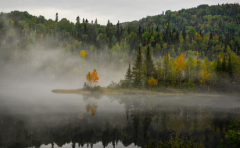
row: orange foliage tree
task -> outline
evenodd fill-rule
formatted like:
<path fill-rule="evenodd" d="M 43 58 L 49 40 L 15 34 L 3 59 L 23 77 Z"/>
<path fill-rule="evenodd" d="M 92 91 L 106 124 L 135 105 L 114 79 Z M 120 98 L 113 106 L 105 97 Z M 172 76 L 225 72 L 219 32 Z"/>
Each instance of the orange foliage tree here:
<path fill-rule="evenodd" d="M 88 72 L 87 76 L 86 74 L 86 78 L 88 81 L 89 86 L 92 87 L 93 84 L 98 82 L 99 78 L 97 74 L 97 70 L 95 68 L 92 73 L 90 72 Z"/>
<path fill-rule="evenodd" d="M 95 68 L 92 73 L 92 77 L 93 83 L 97 83 L 98 82 L 99 78 L 97 74 L 97 70 Z"/>

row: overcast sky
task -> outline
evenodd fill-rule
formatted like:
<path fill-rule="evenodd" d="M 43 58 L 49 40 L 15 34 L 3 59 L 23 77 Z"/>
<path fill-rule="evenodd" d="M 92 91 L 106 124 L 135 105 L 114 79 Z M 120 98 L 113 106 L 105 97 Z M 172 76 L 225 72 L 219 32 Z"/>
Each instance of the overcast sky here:
<path fill-rule="evenodd" d="M 164 11 L 169 10 L 175 11 L 184 8 L 190 8 L 195 7 L 201 4 L 215 5 L 225 3 L 235 3 L 240 1 L 240 0 L 201 0 L 197 1 L 181 0 L 0 0 L 0 12 L 9 12 L 15 10 L 23 11 L 27 11 L 31 14 L 36 16 L 43 15 L 47 19 L 54 19 L 57 11 L 59 15 L 59 19 L 66 18 L 71 21 L 75 23 L 76 22 L 76 18 L 79 14 L 80 19 L 84 18 L 89 20 L 89 22 L 92 20 L 98 19 L 98 23 L 105 25 L 107 24 L 108 18 L 112 23 L 116 24 L 118 20 L 122 22 L 137 20 L 147 16 L 151 16 L 155 15 L 160 14 Z"/>

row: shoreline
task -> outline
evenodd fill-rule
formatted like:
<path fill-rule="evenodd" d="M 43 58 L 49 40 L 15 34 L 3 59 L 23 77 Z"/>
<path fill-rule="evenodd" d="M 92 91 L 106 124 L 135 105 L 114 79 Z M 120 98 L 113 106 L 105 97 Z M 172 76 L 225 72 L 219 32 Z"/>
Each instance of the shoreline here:
<path fill-rule="evenodd" d="M 190 92 L 192 91 L 187 92 L 183 92 L 175 90 L 174 92 L 172 89 L 172 92 L 159 92 L 154 90 L 150 90 L 132 89 L 112 89 L 104 88 L 101 90 L 94 91 L 79 89 L 56 89 L 52 90 L 53 93 L 64 94 L 74 94 L 87 95 L 94 94 L 111 95 L 130 95 L 135 96 L 140 95 L 157 96 L 174 96 L 178 95 L 182 96 L 186 95 L 190 96 L 194 95 L 195 96 L 211 96 L 213 97 L 224 96 L 223 94 L 219 94 L 215 92 L 199 93 L 201 92 Z"/>

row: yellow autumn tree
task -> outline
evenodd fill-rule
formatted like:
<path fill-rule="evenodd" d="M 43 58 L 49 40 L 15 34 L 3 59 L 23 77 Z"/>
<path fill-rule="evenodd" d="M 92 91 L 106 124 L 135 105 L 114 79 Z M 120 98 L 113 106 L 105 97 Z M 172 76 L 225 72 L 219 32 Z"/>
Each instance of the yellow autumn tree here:
<path fill-rule="evenodd" d="M 186 67 L 185 58 L 185 56 L 182 52 L 177 58 L 176 56 L 175 63 L 175 70 L 177 75 L 177 79 L 179 82 L 179 84 L 180 86 L 183 78 L 183 73 Z"/>
<path fill-rule="evenodd" d="M 88 53 L 84 50 L 81 50 L 80 55 L 80 57 L 81 55 L 84 59 L 85 57 L 87 54 Z"/>
<path fill-rule="evenodd" d="M 88 84 L 91 88 L 93 80 L 92 75 L 89 71 L 87 75 L 86 74 L 86 79 L 88 80 Z"/>
<path fill-rule="evenodd" d="M 201 75 L 201 79 L 199 79 L 199 81 L 201 84 L 205 84 L 209 79 L 211 75 L 211 73 L 210 73 L 208 68 L 206 64 L 204 63 L 202 66 L 202 70 L 200 74 Z"/>
<path fill-rule="evenodd" d="M 157 85 L 157 79 L 156 79 L 152 77 L 148 80 L 148 85 L 152 87 L 158 86 Z"/>

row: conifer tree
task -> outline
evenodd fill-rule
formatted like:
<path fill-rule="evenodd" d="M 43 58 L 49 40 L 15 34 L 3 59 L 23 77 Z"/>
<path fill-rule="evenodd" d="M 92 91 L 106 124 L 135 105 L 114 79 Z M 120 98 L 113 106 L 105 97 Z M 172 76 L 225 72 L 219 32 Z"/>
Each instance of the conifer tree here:
<path fill-rule="evenodd" d="M 224 71 L 228 70 L 226 68 L 226 58 L 224 53 L 223 57 L 222 66 L 222 71 L 226 72 Z"/>
<path fill-rule="evenodd" d="M 58 13 L 56 13 L 55 22 L 58 22 Z"/>
<path fill-rule="evenodd" d="M 127 81 L 127 86 L 130 87 L 131 87 L 132 78 L 131 67 L 131 66 L 130 63 L 125 76 L 126 83 Z"/>
<path fill-rule="evenodd" d="M 120 43 L 120 24 L 118 20 L 117 26 L 116 24 L 117 29 L 116 34 L 118 43 L 119 41 Z"/>
<path fill-rule="evenodd" d="M 231 54 L 232 53 L 229 53 L 228 64 L 228 71 L 231 78 L 233 74 L 232 66 L 231 55 Z"/>
<path fill-rule="evenodd" d="M 97 19 L 96 17 L 95 24 L 99 23 L 98 22 Z"/>
<path fill-rule="evenodd" d="M 150 49 L 148 45 L 145 57 L 145 62 L 147 74 L 147 78 L 149 78 L 153 76 L 155 74 L 156 70 L 154 66 L 154 65 L 151 54 L 150 53 Z"/>
<path fill-rule="evenodd" d="M 167 77 L 168 73 L 167 75 L 168 69 L 169 60 L 169 56 L 168 52 L 164 55 L 163 60 L 163 67 L 164 71 L 163 76 L 164 82 L 164 84 Z"/>
<path fill-rule="evenodd" d="M 187 36 L 186 32 L 185 25 L 182 32 L 183 39 L 186 40 L 186 34 Z"/>
<path fill-rule="evenodd" d="M 80 23 L 80 18 L 81 17 L 77 16 L 76 21 L 78 23 Z"/>
<path fill-rule="evenodd" d="M 159 30 L 158 25 L 156 28 L 156 31 L 158 34 Z"/>
<path fill-rule="evenodd" d="M 132 69 L 132 73 L 133 85 L 135 87 L 139 87 L 137 88 L 141 87 L 142 84 L 141 79 L 141 70 L 142 60 L 143 62 L 140 48 L 139 46 L 138 54 L 137 54 L 135 62 Z"/>

